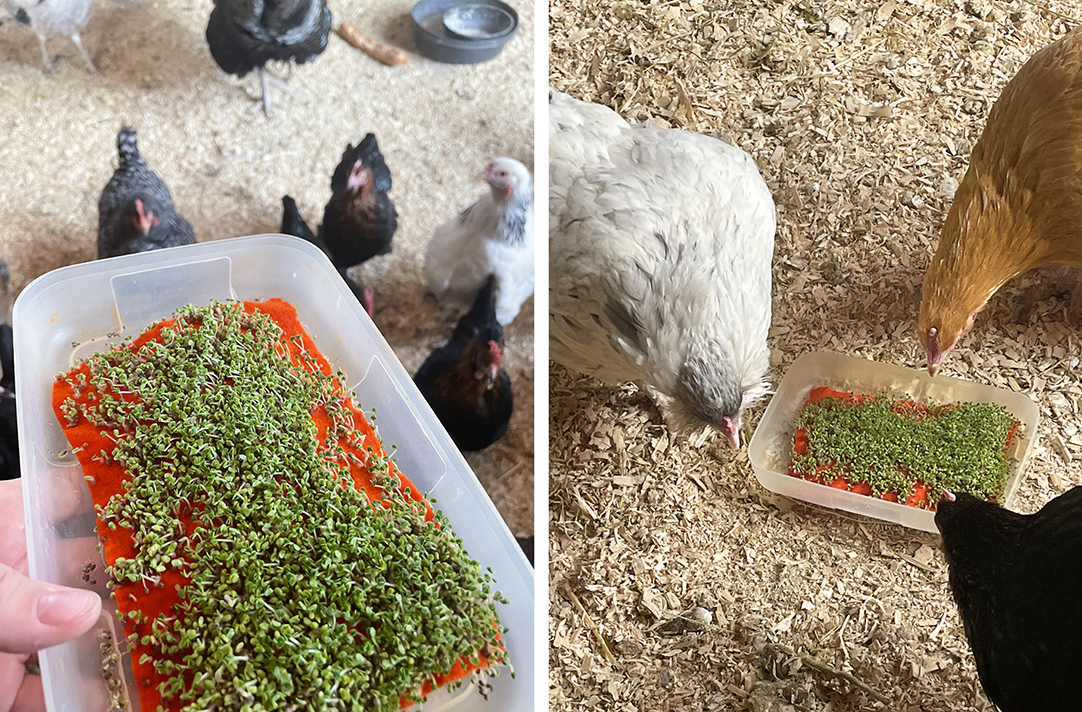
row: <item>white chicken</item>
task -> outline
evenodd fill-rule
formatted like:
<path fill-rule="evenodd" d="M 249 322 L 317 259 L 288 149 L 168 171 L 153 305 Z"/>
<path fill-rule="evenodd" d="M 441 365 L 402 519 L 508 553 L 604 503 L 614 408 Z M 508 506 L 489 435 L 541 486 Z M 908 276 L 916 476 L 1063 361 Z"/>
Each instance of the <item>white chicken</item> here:
<path fill-rule="evenodd" d="M 654 398 L 671 430 L 695 438 L 707 434 L 707 424 L 723 432 L 735 448 L 740 444 L 741 417 L 746 408 L 769 392 L 764 377 L 769 364 L 767 337 L 771 316 L 771 264 L 776 221 L 773 199 L 751 156 L 721 141 L 695 133 L 627 123 L 612 110 L 551 91 L 549 102 L 550 134 L 550 356 L 561 365 L 609 383 L 636 382 Z"/>
<path fill-rule="evenodd" d="M 534 241 L 532 180 L 528 169 L 520 161 L 504 157 L 489 163 L 482 174 L 491 189 L 477 201 L 435 231 L 426 251 L 424 271 L 428 286 L 438 299 L 470 306 L 490 274 L 497 278 L 496 318 L 505 327 L 517 316 L 523 303 L 534 292 Z"/>
<path fill-rule="evenodd" d="M 18 24 L 30 26 L 38 37 L 42 53 L 43 64 L 47 70 L 52 70 L 52 63 L 46 47 L 46 35 L 51 34 L 62 34 L 70 37 L 91 72 L 97 71 L 80 38 L 79 30 L 85 27 L 91 15 L 93 7 L 93 0 L 2 0 L 0 7 Z"/>

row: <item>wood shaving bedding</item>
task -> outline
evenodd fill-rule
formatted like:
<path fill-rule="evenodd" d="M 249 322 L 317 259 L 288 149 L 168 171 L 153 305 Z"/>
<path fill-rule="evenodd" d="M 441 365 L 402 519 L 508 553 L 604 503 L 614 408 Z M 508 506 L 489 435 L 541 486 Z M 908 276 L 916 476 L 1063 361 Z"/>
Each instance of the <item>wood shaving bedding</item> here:
<path fill-rule="evenodd" d="M 697 449 L 671 437 L 647 398 L 632 388 L 609 388 L 552 366 L 550 392 L 550 710 L 726 710 L 843 712 L 870 709 L 911 711 L 992 710 L 980 687 L 950 592 L 938 536 L 789 500 L 762 489 L 744 452 L 732 452 L 718 436 Z M 778 206 L 770 377 L 776 385 L 798 355 L 821 348 L 919 368 L 924 360 L 915 331 L 921 280 L 973 145 L 1000 90 L 1032 53 L 1077 26 L 1081 15 L 1071 3 L 987 0 L 673 1 L 661 3 L 553 0 L 550 6 L 550 83 L 556 89 L 613 107 L 628 119 L 716 135 L 753 154 Z M 943 370 L 948 375 L 1026 392 L 1041 406 L 1040 437 L 1015 506 L 1028 513 L 1082 480 L 1071 464 L 1082 452 L 1079 330 L 1065 322 L 1065 302 L 1051 299 L 1016 319 L 1014 302 L 1038 277 L 1032 274 L 1001 289 Z M 673 620 L 701 607 L 712 614 L 713 626 L 674 634 Z M 845 680 L 806 665 L 802 655 L 849 674 L 891 701 L 885 705 Z M 612 666 L 563 588 L 569 585 L 617 659 Z"/>

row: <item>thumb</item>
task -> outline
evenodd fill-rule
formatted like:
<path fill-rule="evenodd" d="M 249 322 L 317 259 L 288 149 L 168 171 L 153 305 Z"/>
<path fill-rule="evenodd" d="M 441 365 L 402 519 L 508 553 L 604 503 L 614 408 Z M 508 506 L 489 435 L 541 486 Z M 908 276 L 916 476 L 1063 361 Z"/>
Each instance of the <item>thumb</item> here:
<path fill-rule="evenodd" d="M 76 637 L 90 629 L 100 616 L 101 606 L 100 596 L 92 591 L 71 588 L 34 581 L 4 564 L 0 564 L 0 652 L 22 654 L 27 654 L 56 645 Z"/>

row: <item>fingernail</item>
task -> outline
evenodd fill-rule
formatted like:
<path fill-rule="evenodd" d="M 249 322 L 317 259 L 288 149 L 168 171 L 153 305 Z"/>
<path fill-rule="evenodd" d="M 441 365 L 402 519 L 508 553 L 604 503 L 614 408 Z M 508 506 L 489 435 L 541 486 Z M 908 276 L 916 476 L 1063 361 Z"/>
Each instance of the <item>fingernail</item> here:
<path fill-rule="evenodd" d="M 68 624 L 83 618 L 95 606 L 99 595 L 91 591 L 76 589 L 53 589 L 42 594 L 37 603 L 37 617 L 42 624 L 50 626 L 60 626 Z"/>

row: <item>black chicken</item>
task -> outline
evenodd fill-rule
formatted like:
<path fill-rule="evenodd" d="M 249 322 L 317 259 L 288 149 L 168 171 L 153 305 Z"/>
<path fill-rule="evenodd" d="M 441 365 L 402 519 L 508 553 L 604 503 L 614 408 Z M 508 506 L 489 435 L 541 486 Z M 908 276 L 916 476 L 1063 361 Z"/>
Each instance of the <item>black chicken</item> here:
<path fill-rule="evenodd" d="M 934 518 L 942 535 L 949 568 L 949 580 L 974 657 L 980 681 L 989 699 L 1003 712 L 1069 712 L 1082 710 L 1082 531 L 1082 487 L 1075 487 L 1030 515 L 1017 514 L 964 493 L 944 493 Z"/>
<path fill-rule="evenodd" d="M 313 234 L 301 215 L 294 200 L 291 196 L 287 195 L 282 197 L 283 209 L 282 224 L 279 232 L 304 239 L 325 251 L 325 247 L 320 239 Z M 366 289 L 347 275 L 347 268 L 335 265 L 337 270 L 368 314 L 372 316 L 374 303 L 372 290 Z"/>
<path fill-rule="evenodd" d="M 332 196 L 326 207 L 319 233 L 332 260 L 337 266 L 347 267 L 359 264 L 375 256 L 392 252 L 391 241 L 397 226 L 397 212 L 388 194 L 392 186 L 391 174 L 381 154 L 374 134 L 369 133 L 356 148 L 349 144 L 333 174 L 331 182 Z"/>
<path fill-rule="evenodd" d="M 190 223 L 175 210 L 170 192 L 163 180 L 148 167 L 138 150 L 136 129 L 126 126 L 121 129 L 117 137 L 119 165 L 99 198 L 98 259 L 195 243 L 194 231 Z"/>
<path fill-rule="evenodd" d="M 332 15 L 325 0 L 214 0 L 214 8 L 211 13 L 206 31 L 206 37 L 211 54 L 220 68 L 227 73 L 242 78 L 255 68 L 260 78 L 261 98 L 256 108 L 263 107 L 264 113 L 269 114 L 270 106 L 265 65 L 272 60 L 305 63 L 320 55 L 326 47 L 332 23 Z"/>
<path fill-rule="evenodd" d="M 513 399 L 510 377 L 502 368 L 502 329 L 495 317 L 496 278 L 490 276 L 471 308 L 459 321 L 452 334 L 451 340 L 434 351 L 415 374 L 414 381 L 459 449 L 464 452 L 480 450 L 492 444 L 506 432 L 513 409 Z"/>
<path fill-rule="evenodd" d="M 17 479 L 20 475 L 18 433 L 16 414 L 15 381 L 13 345 L 13 331 L 10 322 L 10 308 L 11 304 L 9 288 L 10 277 L 7 263 L 0 259 L 0 320 L 4 321 L 0 325 L 0 480 Z"/>
<path fill-rule="evenodd" d="M 532 567 L 534 564 L 534 536 L 532 535 L 527 537 L 515 537 L 516 541 L 522 550 Z"/>

